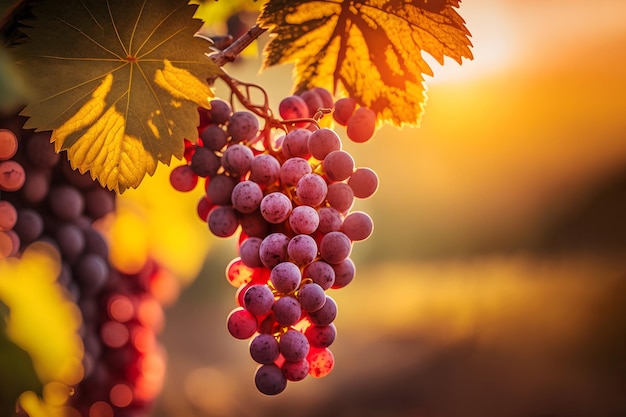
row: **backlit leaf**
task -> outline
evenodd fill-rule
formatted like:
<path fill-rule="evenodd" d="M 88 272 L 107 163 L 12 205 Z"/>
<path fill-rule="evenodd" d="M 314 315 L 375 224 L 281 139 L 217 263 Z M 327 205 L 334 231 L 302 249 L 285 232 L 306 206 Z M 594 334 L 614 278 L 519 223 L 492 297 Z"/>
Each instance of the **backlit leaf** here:
<path fill-rule="evenodd" d="M 33 29 L 25 30 L 30 40 L 16 48 L 17 61 L 28 82 L 38 95 L 21 113 L 29 117 L 25 127 L 53 131 L 52 137 L 57 151 L 67 149 L 72 167 L 84 172 L 89 170 L 92 177 L 108 188 L 121 192 L 130 187 L 136 189 L 146 174 L 152 175 L 160 161 L 169 164 L 172 157 L 181 158 L 184 150 L 183 138 L 194 140 L 197 136 L 197 106 L 207 107 L 213 94 L 205 80 L 221 71 L 206 55 L 211 44 L 194 36 L 201 23 L 193 17 L 196 7 L 187 5 L 187 0 L 75 0 L 63 1 L 43 0 L 35 3 Z"/>
<path fill-rule="evenodd" d="M 433 75 L 432 70 L 422 56 L 422 52 L 428 53 L 443 65 L 445 55 L 461 64 L 463 58 L 472 58 L 470 36 L 464 21 L 456 11 L 461 0 L 415 0 L 411 1 L 391 0 L 269 0 L 262 10 L 258 23 L 269 29 L 272 37 L 265 50 L 264 67 L 291 62 L 295 63 L 295 91 L 301 91 L 318 85 L 333 91 L 342 91 L 360 104 L 375 111 L 380 122 L 386 122 L 398 126 L 419 124 L 426 96 L 423 74 Z"/>

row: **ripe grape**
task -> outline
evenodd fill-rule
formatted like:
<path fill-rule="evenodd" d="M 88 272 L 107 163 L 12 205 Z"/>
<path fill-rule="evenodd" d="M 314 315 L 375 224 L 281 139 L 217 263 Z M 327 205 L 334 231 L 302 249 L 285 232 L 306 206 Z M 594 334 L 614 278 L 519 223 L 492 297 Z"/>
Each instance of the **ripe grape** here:
<path fill-rule="evenodd" d="M 285 294 L 291 293 L 299 287 L 302 277 L 301 272 L 298 266 L 291 262 L 281 262 L 272 269 L 270 273 L 270 280 L 275 289 L 280 293 Z"/>
<path fill-rule="evenodd" d="M 234 143 L 247 142 L 255 138 L 259 129 L 259 122 L 255 115 L 247 111 L 238 111 L 231 114 L 229 118 L 227 131 L 230 135 L 231 139 Z"/>
<path fill-rule="evenodd" d="M 273 364 L 278 358 L 280 353 L 278 340 L 273 335 L 267 334 L 259 334 L 251 340 L 249 347 L 250 355 L 255 362 L 262 364 Z"/>
<path fill-rule="evenodd" d="M 170 182 L 173 188 L 177 190 L 177 191 L 186 192 L 193 190 L 197 184 L 199 178 L 190 165 L 180 165 L 172 170 L 170 174 Z"/>
<path fill-rule="evenodd" d="M 321 98 L 323 105 L 324 108 L 331 109 L 334 107 L 334 100 L 331 93 L 326 89 L 322 87 L 315 87 L 311 90 L 315 93 Z"/>
<path fill-rule="evenodd" d="M 17 222 L 17 211 L 14 206 L 10 202 L 4 201 L 0 201 L 0 232 L 11 230 Z"/>
<path fill-rule="evenodd" d="M 284 157 L 289 158 L 300 157 L 306 159 L 308 159 L 311 155 L 308 149 L 308 139 L 311 134 L 310 130 L 302 128 L 298 128 L 289 132 L 285 135 L 281 145 L 282 153 Z"/>
<path fill-rule="evenodd" d="M 309 163 L 306 159 L 299 157 L 293 157 L 284 162 L 280 169 L 280 179 L 282 184 L 286 186 L 292 186 L 296 185 L 303 176 L 312 172 L 312 169 Z"/>
<path fill-rule="evenodd" d="M 298 301 L 293 296 L 284 296 L 275 301 L 273 308 L 273 312 L 278 323 L 283 326 L 291 326 L 295 324 L 300 320 L 302 313 L 302 309 Z"/>
<path fill-rule="evenodd" d="M 251 213 L 258 209 L 263 198 L 263 192 L 258 184 L 250 180 L 246 180 L 236 184 L 232 191 L 231 196 L 232 203 L 234 208 L 241 213 Z"/>
<path fill-rule="evenodd" d="M 260 259 L 265 267 L 270 269 L 287 259 L 287 247 L 290 239 L 284 233 L 276 232 L 266 236 L 261 243 L 259 250 Z"/>
<path fill-rule="evenodd" d="M 367 213 L 360 211 L 352 212 L 345 217 L 343 223 L 343 232 L 353 241 L 359 241 L 367 239 L 371 234 L 373 230 L 373 222 L 371 218 Z"/>
<path fill-rule="evenodd" d="M 308 353 L 310 346 L 309 342 L 303 333 L 294 329 L 289 329 L 280 337 L 279 344 L 279 349 L 286 361 L 296 362 L 305 359 Z"/>
<path fill-rule="evenodd" d="M 332 353 L 329 348 L 316 348 L 312 347 L 309 352 L 307 357 L 307 361 L 309 364 L 309 373 L 312 377 L 319 378 L 323 377 L 327 375 L 331 372 L 334 367 L 334 357 Z"/>
<path fill-rule="evenodd" d="M 227 328 L 232 336 L 238 339 L 248 339 L 257 331 L 257 321 L 254 315 L 242 307 L 237 307 L 231 311 L 227 319 Z"/>
<path fill-rule="evenodd" d="M 243 300 L 244 308 L 254 315 L 257 316 L 263 316 L 268 314 L 271 310 L 274 303 L 274 296 L 270 288 L 264 284 L 256 284 L 249 287 L 244 293 Z"/>
<path fill-rule="evenodd" d="M 294 233 L 311 235 L 319 227 L 319 216 L 317 211 L 313 207 L 305 205 L 294 207 L 289 217 L 289 224 Z"/>
<path fill-rule="evenodd" d="M 348 152 L 341 150 L 337 150 L 329 153 L 324 159 L 322 163 L 326 177 L 332 181 L 342 181 L 348 179 L 352 174 L 354 170 L 354 160 Z"/>
<path fill-rule="evenodd" d="M 255 373 L 255 385 L 260 392 L 267 395 L 276 395 L 282 392 L 286 388 L 287 380 L 281 369 L 276 364 L 263 364 L 258 367 Z"/>
<path fill-rule="evenodd" d="M 321 161 L 331 152 L 337 150 L 341 150 L 342 146 L 340 137 L 334 130 L 326 128 L 321 128 L 311 133 L 308 139 L 308 150 L 313 157 Z"/>
<path fill-rule="evenodd" d="M 260 204 L 260 210 L 264 219 L 273 224 L 281 223 L 288 219 L 292 209 L 292 203 L 286 195 L 280 192 L 272 192 L 264 196 Z"/>
<path fill-rule="evenodd" d="M 305 335 L 309 341 L 311 347 L 318 348 L 322 348 L 329 347 L 334 341 L 336 337 L 336 326 L 332 323 L 328 325 L 313 325 L 308 327 L 305 331 Z"/>
<path fill-rule="evenodd" d="M 222 165 L 226 171 L 235 176 L 243 176 L 250 170 L 251 164 L 254 157 L 252 150 L 248 147 L 239 143 L 234 143 L 226 148 L 221 159 Z"/>
<path fill-rule="evenodd" d="M 321 308 L 315 311 L 309 311 L 308 314 L 309 319 L 313 324 L 320 325 L 328 325 L 332 323 L 335 319 L 337 315 L 337 305 L 333 298 L 327 295 L 325 302 Z"/>
<path fill-rule="evenodd" d="M 358 167 L 353 173 L 348 180 L 348 184 L 352 189 L 355 197 L 363 199 L 371 197 L 377 190 L 379 181 L 376 173 L 372 169 L 364 167 Z"/>
<path fill-rule="evenodd" d="M 217 206 L 209 212 L 207 219 L 209 230 L 216 236 L 225 238 L 233 235 L 236 231 L 239 225 L 238 218 L 235 210 L 230 206 Z"/>
<path fill-rule="evenodd" d="M 289 242 L 287 248 L 288 257 L 298 266 L 304 266 L 312 262 L 316 258 L 318 251 L 317 245 L 315 239 L 308 235 L 304 234 L 300 234 L 293 237 Z"/>
<path fill-rule="evenodd" d="M 353 205 L 354 201 L 354 193 L 351 187 L 346 183 L 340 182 L 329 184 L 327 194 L 327 200 L 331 207 L 335 208 L 338 212 L 342 213 L 346 213 Z"/>
<path fill-rule="evenodd" d="M 219 151 L 223 149 L 228 142 L 228 134 L 223 128 L 215 124 L 211 124 L 204 128 L 200 134 L 200 138 L 203 142 L 203 146 L 211 151 Z"/>
<path fill-rule="evenodd" d="M 225 174 L 218 174 L 209 180 L 206 193 L 211 203 L 218 205 L 224 205 L 231 204 L 231 199 L 233 190 L 238 181 L 232 177 Z"/>
<path fill-rule="evenodd" d="M 282 118 L 286 120 L 297 119 L 301 119 L 310 117 L 308 107 L 305 101 L 300 96 L 292 95 L 282 99 L 279 104 L 279 113 Z M 297 121 L 293 126 L 302 128 L 306 127 L 311 123 L 308 121 Z"/>
<path fill-rule="evenodd" d="M 25 180 L 25 172 L 23 167 L 19 163 L 12 160 L 7 160 L 9 161 L 0 162 L 0 190 L 9 191 L 16 191 L 20 189 L 24 184 Z"/>
<path fill-rule="evenodd" d="M 311 90 L 306 90 L 299 95 L 303 100 L 307 106 L 308 110 L 308 117 L 312 117 L 316 114 L 318 110 L 324 107 L 322 99 L 317 93 Z"/>
<path fill-rule="evenodd" d="M 342 288 L 349 284 L 353 279 L 355 275 L 355 265 L 353 261 L 348 257 L 342 261 L 331 265 L 334 271 L 335 279 L 332 288 L 335 289 Z"/>
<path fill-rule="evenodd" d="M 338 99 L 335 103 L 334 108 L 333 117 L 336 122 L 344 127 L 354 112 L 356 107 L 356 101 L 352 98 L 347 97 Z"/>
<path fill-rule="evenodd" d="M 326 262 L 321 260 L 317 260 L 306 266 L 303 271 L 303 278 L 311 278 L 313 282 L 319 285 L 322 289 L 326 290 L 332 287 L 335 281 L 335 272 L 332 266 Z"/>
<path fill-rule="evenodd" d="M 306 358 L 299 361 L 294 362 L 286 361 L 282 364 L 281 369 L 285 376 L 288 381 L 300 381 L 304 379 L 308 376 L 309 370 L 309 364 Z"/>
<path fill-rule="evenodd" d="M 203 147 L 197 147 L 193 155 L 192 155 L 190 167 L 197 176 L 203 177 L 214 176 L 217 172 L 221 165 L 220 159 L 214 152 L 207 148 Z"/>
<path fill-rule="evenodd" d="M 359 143 L 365 142 L 371 139 L 375 132 L 376 126 L 376 113 L 370 109 L 365 107 L 360 107 L 355 110 L 353 114 L 348 118 L 346 126 L 346 135 L 353 141 Z"/>
<path fill-rule="evenodd" d="M 318 229 L 321 233 L 326 234 L 333 231 L 339 231 L 341 228 L 343 223 L 343 219 L 341 215 L 335 208 L 331 207 L 321 207 L 317 210 L 319 218 L 319 224 Z"/>
<path fill-rule="evenodd" d="M 269 185 L 275 183 L 280 177 L 281 166 L 278 160 L 273 156 L 269 154 L 260 154 L 255 156 L 251 163 L 250 170 L 250 179 L 255 182 L 261 185 Z"/>
<path fill-rule="evenodd" d="M 228 121 L 230 116 L 232 112 L 232 109 L 229 103 L 223 100 L 219 99 L 212 99 L 210 102 L 210 108 L 206 111 L 209 117 L 209 122 L 217 124 L 224 124 Z"/>
<path fill-rule="evenodd" d="M 319 206 L 324 200 L 327 197 L 328 187 L 326 183 L 322 177 L 314 173 L 310 173 L 301 177 L 296 186 L 296 195 L 300 204 L 315 207 Z"/>
<path fill-rule="evenodd" d="M 301 286 L 298 292 L 298 299 L 301 305 L 303 310 L 310 312 L 317 311 L 324 305 L 325 301 L 325 294 L 324 289 L 318 283 L 312 282 L 313 283 L 308 283 Z"/>
<path fill-rule="evenodd" d="M 352 244 L 350 240 L 344 233 L 337 231 L 326 233 L 321 240 L 319 247 L 321 257 L 330 264 L 335 264 L 340 262 L 347 258 L 350 255 Z"/>

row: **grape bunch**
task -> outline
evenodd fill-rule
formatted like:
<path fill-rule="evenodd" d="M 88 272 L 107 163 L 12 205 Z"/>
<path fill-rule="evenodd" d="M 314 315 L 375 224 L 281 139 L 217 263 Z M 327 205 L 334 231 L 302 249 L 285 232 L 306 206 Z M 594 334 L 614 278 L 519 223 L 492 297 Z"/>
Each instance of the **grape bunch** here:
<path fill-rule="evenodd" d="M 89 416 L 130 416 L 145 415 L 160 389 L 165 365 L 163 350 L 156 337 L 163 323 L 162 307 L 151 292 L 151 286 L 162 272 L 156 262 L 147 262 L 141 271 L 129 274 L 122 273 L 109 263 L 109 246 L 104 236 L 96 226 L 97 222 L 116 210 L 116 194 L 101 187 L 87 175 L 83 175 L 71 168 L 64 153 L 56 153 L 50 141 L 50 132 L 36 132 L 21 128 L 25 119 L 13 116 L 4 119 L 0 118 L 0 258 L 19 256 L 27 246 L 37 241 L 44 241 L 53 245 L 62 256 L 61 273 L 56 280 L 69 299 L 77 305 L 82 315 L 80 334 L 84 349 L 82 368 L 83 377 L 72 389 L 74 393 L 66 405 L 75 409 L 72 415 Z"/>
<path fill-rule="evenodd" d="M 346 287 L 355 277 L 355 265 L 350 256 L 354 242 L 366 240 L 374 230 L 371 217 L 363 211 L 352 211 L 356 199 L 364 199 L 373 195 L 378 188 L 378 177 L 371 168 L 356 166 L 353 157 L 343 149 L 340 137 L 333 129 L 318 127 L 317 118 L 334 107 L 333 97 L 326 89 L 316 88 L 283 99 L 279 104 L 280 128 L 261 128 L 258 119 L 252 111 L 233 111 L 230 104 L 219 99 L 212 100 L 210 110 L 200 109 L 199 137 L 195 146 L 186 141 L 186 162 L 173 170 L 170 179 L 172 186 L 179 191 L 190 191 L 203 178 L 206 192 L 199 202 L 197 212 L 214 236 L 226 238 L 238 233 L 238 255 L 226 268 L 226 278 L 236 289 L 236 306 L 226 319 L 228 332 L 236 339 L 249 339 L 249 355 L 258 364 L 254 378 L 257 389 L 265 395 L 277 395 L 285 389 L 288 381 L 299 381 L 309 377 L 325 377 L 334 367 L 334 356 L 329 348 L 336 337 L 337 304 L 327 291 Z"/>

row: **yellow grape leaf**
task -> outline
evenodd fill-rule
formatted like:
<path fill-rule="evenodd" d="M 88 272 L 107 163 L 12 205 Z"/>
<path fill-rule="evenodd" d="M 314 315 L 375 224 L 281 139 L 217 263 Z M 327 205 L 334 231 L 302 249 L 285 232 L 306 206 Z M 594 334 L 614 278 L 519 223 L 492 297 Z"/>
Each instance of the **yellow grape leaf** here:
<path fill-rule="evenodd" d="M 139 186 L 146 174 L 153 175 L 159 162 L 169 164 L 172 156 L 181 159 L 184 149 L 184 137 L 194 142 L 197 137 L 197 106 L 208 107 L 213 93 L 205 80 L 222 72 L 206 55 L 210 46 L 207 41 L 194 36 L 201 22 L 193 17 L 197 6 L 189 6 L 186 0 L 73 0 L 64 1 L 41 0 L 33 4 L 34 19 L 24 31 L 30 40 L 14 48 L 18 66 L 28 84 L 32 86 L 36 96 L 20 114 L 30 117 L 24 127 L 40 130 L 53 130 L 52 138 L 58 151 L 67 149 L 71 165 L 82 173 L 87 171 L 105 187 L 121 192 Z"/>
<path fill-rule="evenodd" d="M 359 104 L 370 108 L 376 112 L 378 120 L 398 126 L 419 124 L 426 98 L 423 74 L 433 75 L 432 70 L 422 56 L 422 52 L 428 53 L 443 65 L 445 55 L 461 64 L 463 58 L 472 58 L 470 36 L 464 21 L 455 9 L 459 6 L 460 0 L 417 0 L 411 1 L 389 0 L 269 0 L 263 8 L 259 20 L 260 25 L 269 29 L 271 38 L 265 49 L 264 67 L 291 62 L 295 63 L 295 92 L 317 86 L 324 87 L 332 91 L 342 90 Z"/>

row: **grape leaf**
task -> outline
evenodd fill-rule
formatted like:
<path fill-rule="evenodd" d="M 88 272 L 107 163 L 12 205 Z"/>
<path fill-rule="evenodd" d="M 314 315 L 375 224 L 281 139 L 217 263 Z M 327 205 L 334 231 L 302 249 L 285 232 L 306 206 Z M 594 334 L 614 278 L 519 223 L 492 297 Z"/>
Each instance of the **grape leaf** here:
<path fill-rule="evenodd" d="M 197 106 L 209 107 L 209 99 L 214 95 L 205 80 L 221 71 L 206 55 L 211 44 L 194 36 L 201 23 L 193 18 L 196 6 L 187 6 L 187 0 L 76 0 L 63 1 L 43 0 L 35 3 L 33 29 L 24 29 L 30 40 L 16 48 L 17 62 L 29 83 L 38 95 L 38 99 L 31 101 L 20 114 L 30 116 L 25 127 L 40 130 L 53 130 L 52 137 L 57 151 L 67 149 L 72 167 L 82 172 L 89 170 L 92 178 L 97 178 L 102 185 L 121 193 L 128 188 L 136 188 L 147 174 L 152 175 L 160 161 L 169 164 L 171 157 L 182 158 L 185 138 L 195 140 L 197 136 Z"/>
<path fill-rule="evenodd" d="M 426 98 L 423 74 L 433 75 L 432 70 L 422 56 L 422 51 L 431 55 L 442 65 L 446 55 L 461 64 L 463 58 L 472 59 L 470 36 L 464 21 L 455 9 L 459 6 L 460 0 L 302 0 L 298 1 L 280 0 L 268 0 L 259 17 L 259 24 L 270 31 L 271 39 L 266 46 L 263 67 L 295 62 L 295 92 L 317 86 L 324 87 L 332 91 L 342 90 L 359 104 L 370 108 L 376 112 L 378 120 L 398 126 L 419 124 Z"/>

